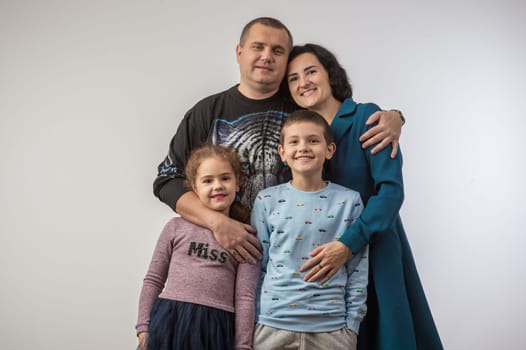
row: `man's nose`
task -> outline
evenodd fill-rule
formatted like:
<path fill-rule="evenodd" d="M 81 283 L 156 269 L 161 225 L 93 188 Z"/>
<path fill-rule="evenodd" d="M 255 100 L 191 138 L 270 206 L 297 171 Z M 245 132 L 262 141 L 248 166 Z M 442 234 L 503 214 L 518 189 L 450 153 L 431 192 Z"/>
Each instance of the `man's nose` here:
<path fill-rule="evenodd" d="M 273 61 L 274 57 L 272 50 L 270 47 L 266 47 L 262 50 L 261 55 L 261 60 L 265 62 L 269 62 Z"/>

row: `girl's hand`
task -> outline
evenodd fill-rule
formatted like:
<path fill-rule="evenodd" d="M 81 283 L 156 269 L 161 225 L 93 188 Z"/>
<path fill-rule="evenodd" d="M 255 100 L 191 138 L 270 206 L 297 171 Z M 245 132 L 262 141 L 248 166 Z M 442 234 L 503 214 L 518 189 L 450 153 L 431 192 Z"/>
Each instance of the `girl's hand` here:
<path fill-rule="evenodd" d="M 317 283 L 321 285 L 329 281 L 338 270 L 338 269 L 344 265 L 352 254 L 349 248 L 339 241 L 330 242 L 320 246 L 310 252 L 311 259 L 304 264 L 300 269 L 301 272 L 308 271 L 304 277 L 304 281 L 313 282 L 323 278 Z"/>
<path fill-rule="evenodd" d="M 142 332 L 138 334 L 138 342 L 139 340 L 138 350 L 145 350 L 147 349 L 148 337 L 148 332 Z"/>

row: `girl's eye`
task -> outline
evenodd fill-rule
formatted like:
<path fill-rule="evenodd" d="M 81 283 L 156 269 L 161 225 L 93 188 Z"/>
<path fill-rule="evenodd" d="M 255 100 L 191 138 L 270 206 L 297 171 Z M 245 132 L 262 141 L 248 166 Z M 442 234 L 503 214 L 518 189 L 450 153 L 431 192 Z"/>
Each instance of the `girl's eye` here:
<path fill-rule="evenodd" d="M 291 76 L 293 77 L 289 77 L 288 81 L 291 82 L 293 82 L 297 80 L 297 77 L 295 76 Z"/>

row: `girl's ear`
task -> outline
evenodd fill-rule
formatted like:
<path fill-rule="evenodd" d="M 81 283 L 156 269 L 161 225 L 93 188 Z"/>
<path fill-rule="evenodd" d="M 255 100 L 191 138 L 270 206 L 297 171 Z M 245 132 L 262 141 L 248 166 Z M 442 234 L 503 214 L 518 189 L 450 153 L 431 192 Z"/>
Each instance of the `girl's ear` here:
<path fill-rule="evenodd" d="M 336 146 L 334 142 L 332 142 L 327 146 L 326 159 L 331 159 L 333 156 L 336 150 Z"/>

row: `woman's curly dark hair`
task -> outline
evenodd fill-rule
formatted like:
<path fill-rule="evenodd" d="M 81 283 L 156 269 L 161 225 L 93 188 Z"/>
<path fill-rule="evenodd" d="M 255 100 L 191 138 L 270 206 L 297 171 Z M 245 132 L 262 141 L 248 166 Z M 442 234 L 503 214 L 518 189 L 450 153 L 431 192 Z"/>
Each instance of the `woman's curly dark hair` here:
<path fill-rule="evenodd" d="M 341 102 L 347 98 L 352 98 L 352 88 L 345 70 L 340 64 L 336 58 L 335 55 L 325 48 L 317 44 L 307 43 L 308 44 L 294 46 L 289 55 L 288 62 L 289 63 L 301 54 L 308 53 L 315 55 L 328 74 L 331 90 L 334 97 Z M 288 82 L 286 78 L 282 82 L 282 88 L 284 91 L 288 91 Z"/>

